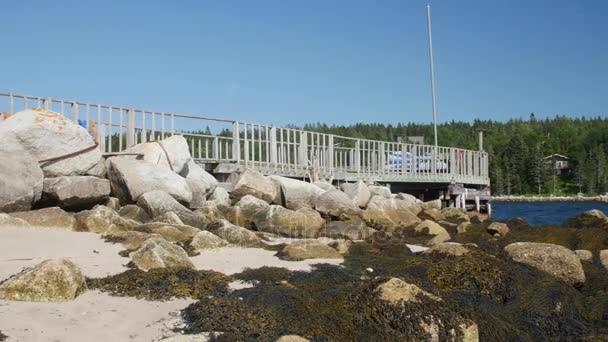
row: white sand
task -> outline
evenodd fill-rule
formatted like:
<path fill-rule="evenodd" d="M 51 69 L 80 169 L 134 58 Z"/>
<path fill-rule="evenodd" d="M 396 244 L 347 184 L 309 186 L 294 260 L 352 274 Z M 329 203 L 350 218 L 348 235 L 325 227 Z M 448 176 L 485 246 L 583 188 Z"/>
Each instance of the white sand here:
<path fill-rule="evenodd" d="M 126 297 L 113 297 L 97 291 L 88 291 L 71 302 L 56 303 L 16 302 L 0 301 L 0 330 L 9 337 L 7 342 L 16 341 L 32 342 L 53 341 L 69 342 L 74 341 L 101 342 L 140 341 L 145 342 L 156 341 L 162 338 L 175 335 L 171 330 L 182 322 L 178 312 L 194 301 L 182 299 L 165 302 L 155 302 Z"/>
<path fill-rule="evenodd" d="M 118 252 L 124 249 L 120 244 L 105 243 L 98 233 L 74 232 L 54 229 L 36 228 L 4 228 L 0 229 L 0 281 L 20 271 L 25 267 L 31 267 L 48 258 L 68 258 L 80 266 L 85 276 L 92 277 L 102 277 L 123 272 L 128 269 L 123 266 L 128 263 L 130 259 L 121 257 Z"/>

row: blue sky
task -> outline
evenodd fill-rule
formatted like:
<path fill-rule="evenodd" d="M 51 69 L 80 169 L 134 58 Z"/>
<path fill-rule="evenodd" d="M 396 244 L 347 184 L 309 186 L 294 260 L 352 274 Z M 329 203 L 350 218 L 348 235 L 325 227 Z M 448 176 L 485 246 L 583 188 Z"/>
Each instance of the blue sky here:
<path fill-rule="evenodd" d="M 430 122 L 431 115 L 425 13 L 425 1 L 406 0 L 396 1 L 317 0 L 299 1 L 260 0 L 256 1 L 23 1 L 2 2 L 0 70 L 0 92 L 14 92 L 194 114 L 201 114 L 275 124 L 321 122 L 344 124 L 356 122 Z M 432 5 L 439 120 L 506 119 L 513 117 L 527 117 L 531 111 L 542 117 L 558 114 L 582 116 L 607 116 L 608 109 L 608 1 L 522 0 L 434 0 Z"/>

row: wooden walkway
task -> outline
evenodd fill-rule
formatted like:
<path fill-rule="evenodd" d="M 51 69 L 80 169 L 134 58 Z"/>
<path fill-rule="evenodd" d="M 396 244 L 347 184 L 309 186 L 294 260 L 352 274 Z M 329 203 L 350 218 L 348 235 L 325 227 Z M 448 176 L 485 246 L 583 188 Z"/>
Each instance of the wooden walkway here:
<path fill-rule="evenodd" d="M 94 127 L 99 139 L 102 150 L 106 153 L 120 152 L 132 145 L 143 142 L 163 139 L 175 134 L 181 134 L 187 139 L 191 154 L 198 163 L 211 164 L 222 170 L 248 167 L 256 169 L 265 174 L 275 174 L 292 177 L 304 177 L 312 170 L 316 170 L 321 178 L 346 181 L 365 180 L 381 182 L 459 184 L 483 186 L 489 185 L 488 156 L 486 152 L 438 146 L 423 145 L 361 139 L 227 119 L 193 115 L 188 115 L 118 106 L 6 93 L 0 93 L 0 110 L 12 113 L 28 108 L 44 108 L 58 112 L 83 126 Z"/>

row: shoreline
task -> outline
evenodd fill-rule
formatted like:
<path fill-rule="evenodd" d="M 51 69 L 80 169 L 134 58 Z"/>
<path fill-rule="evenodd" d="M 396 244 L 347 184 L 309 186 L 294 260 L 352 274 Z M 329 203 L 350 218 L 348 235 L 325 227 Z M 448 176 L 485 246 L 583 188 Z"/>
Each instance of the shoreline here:
<path fill-rule="evenodd" d="M 608 196 L 604 195 L 598 196 L 592 196 L 588 197 L 580 196 L 549 196 L 545 197 L 537 196 L 493 196 L 490 200 L 490 202 L 593 202 L 608 203 Z"/>

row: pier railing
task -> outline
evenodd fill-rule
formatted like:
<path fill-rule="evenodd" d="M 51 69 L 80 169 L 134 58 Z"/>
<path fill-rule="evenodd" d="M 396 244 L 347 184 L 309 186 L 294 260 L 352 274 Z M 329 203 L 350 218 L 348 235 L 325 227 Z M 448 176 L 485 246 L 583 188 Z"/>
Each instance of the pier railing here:
<path fill-rule="evenodd" d="M 313 168 L 319 171 L 321 177 L 339 180 L 369 180 L 399 182 L 459 183 L 482 185 L 489 185 L 488 156 L 486 152 L 455 148 L 362 139 L 235 120 L 193 115 L 188 115 L 127 107 L 7 93 L 0 93 L 0 112 L 5 111 L 10 114 L 29 108 L 42 108 L 55 111 L 96 132 L 102 149 L 106 153 L 119 152 L 138 143 L 163 139 L 175 134 L 183 135 L 188 142 L 191 154 L 198 163 L 232 163 L 254 168 L 266 174 L 278 174 L 286 176 L 303 177 Z"/>

